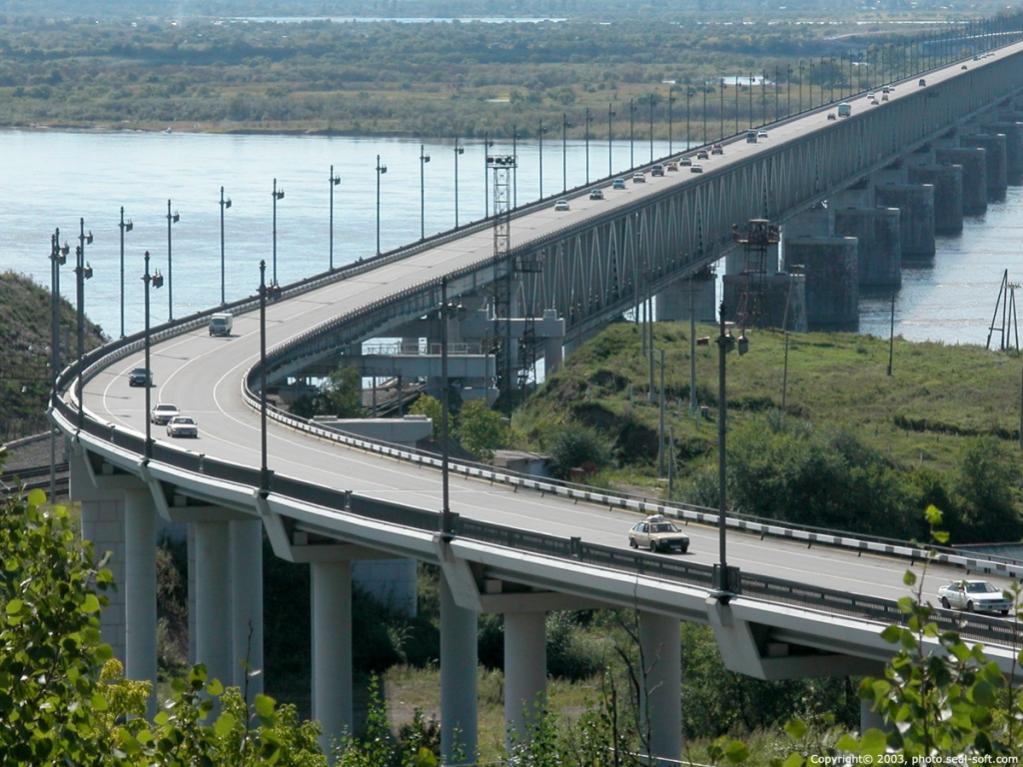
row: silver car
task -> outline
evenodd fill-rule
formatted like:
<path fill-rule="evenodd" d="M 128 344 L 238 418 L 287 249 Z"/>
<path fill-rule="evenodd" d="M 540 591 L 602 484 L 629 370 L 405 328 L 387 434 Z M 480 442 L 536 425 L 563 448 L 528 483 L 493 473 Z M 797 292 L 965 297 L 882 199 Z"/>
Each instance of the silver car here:
<path fill-rule="evenodd" d="M 168 422 L 166 427 L 168 436 L 173 438 L 184 437 L 198 438 L 198 425 L 194 418 L 187 416 L 177 415 Z"/>
<path fill-rule="evenodd" d="M 153 424 L 162 425 L 167 424 L 173 418 L 179 415 L 179 410 L 175 405 L 168 403 L 159 403 L 152 410 L 150 419 Z"/>
<path fill-rule="evenodd" d="M 964 579 L 951 582 L 939 588 L 938 594 L 942 607 L 949 609 L 956 609 L 981 613 L 1000 613 L 1007 616 L 1013 604 L 1003 591 L 986 581 L 982 580 L 968 580 Z"/>
<path fill-rule="evenodd" d="M 570 210 L 570 205 L 567 199 L 560 199 L 556 201 L 554 206 L 554 210 L 562 212 Z"/>

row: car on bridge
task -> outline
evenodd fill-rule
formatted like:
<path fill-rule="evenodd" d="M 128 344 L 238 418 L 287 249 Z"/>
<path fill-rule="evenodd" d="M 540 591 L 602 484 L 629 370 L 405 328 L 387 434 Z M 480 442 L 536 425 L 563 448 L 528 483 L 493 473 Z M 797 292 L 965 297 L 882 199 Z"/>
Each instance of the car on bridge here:
<path fill-rule="evenodd" d="M 921 87 L 925 87 L 926 85 L 926 81 L 924 78 L 920 78 L 918 82 L 918 86 Z"/>
<path fill-rule="evenodd" d="M 679 168 L 678 163 L 674 161 L 671 161 L 666 164 L 666 170 L 672 172 L 677 172 Z"/>
<path fill-rule="evenodd" d="M 680 165 L 688 167 L 692 165 L 692 158 L 688 156 L 680 158 Z"/>
<path fill-rule="evenodd" d="M 555 202 L 554 209 L 556 211 L 570 211 L 570 206 L 569 201 L 565 199 L 560 199 Z"/>
<path fill-rule="evenodd" d="M 152 379 L 151 372 L 145 368 L 140 367 L 138 368 L 134 368 L 129 374 L 129 387 L 144 386 L 152 386 Z"/>
<path fill-rule="evenodd" d="M 663 165 L 659 164 L 654 164 L 651 169 L 651 175 L 655 177 L 663 177 L 665 172 Z"/>
<path fill-rule="evenodd" d="M 178 407 L 169 403 L 158 403 L 152 410 L 150 417 L 151 422 L 158 425 L 164 425 L 180 414 Z"/>
<path fill-rule="evenodd" d="M 633 174 L 632 179 L 633 183 L 645 183 L 645 175 L 641 172 L 637 172 Z"/>
<path fill-rule="evenodd" d="M 690 170 L 691 173 L 702 173 L 703 171 L 703 167 L 697 164 L 693 164 L 695 165 L 691 165 Z"/>
<path fill-rule="evenodd" d="M 198 426 L 195 419 L 189 416 L 177 415 L 168 422 L 166 428 L 168 436 L 174 438 L 187 437 L 198 438 Z"/>
<path fill-rule="evenodd" d="M 676 550 L 682 553 L 686 553 L 690 544 L 689 537 L 668 518 L 662 515 L 653 515 L 634 525 L 628 533 L 629 545 L 633 548 L 646 548 L 651 552 Z"/>
<path fill-rule="evenodd" d="M 723 146 L 719 143 L 717 143 L 712 146 L 710 154 L 715 155 L 723 155 L 724 151 L 723 150 Z"/>
<path fill-rule="evenodd" d="M 956 609 L 981 613 L 999 613 L 1007 616 L 1013 604 L 1004 592 L 987 581 L 962 579 L 947 584 L 938 589 L 938 594 L 942 607 L 949 609 Z"/>
<path fill-rule="evenodd" d="M 622 190 L 626 189 L 626 180 L 623 178 L 615 178 L 612 183 L 612 188 L 616 190 Z"/>
<path fill-rule="evenodd" d="M 592 189 L 589 194 L 589 200 L 604 200 L 604 195 L 602 189 Z"/>
<path fill-rule="evenodd" d="M 759 131 L 758 134 L 758 139 L 766 139 L 770 136 L 769 135 L 767 131 Z"/>
<path fill-rule="evenodd" d="M 701 150 L 697 152 L 696 159 L 705 160 L 709 159 L 709 155 L 707 150 Z"/>

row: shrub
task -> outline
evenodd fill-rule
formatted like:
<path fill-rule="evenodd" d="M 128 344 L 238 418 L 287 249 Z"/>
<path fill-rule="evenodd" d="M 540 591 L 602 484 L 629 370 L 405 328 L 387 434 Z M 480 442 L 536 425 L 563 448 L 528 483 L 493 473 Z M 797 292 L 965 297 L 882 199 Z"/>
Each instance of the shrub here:
<path fill-rule="evenodd" d="M 590 465 L 596 470 L 603 468 L 610 462 L 610 448 L 602 436 L 593 429 L 576 424 L 570 424 L 557 429 L 546 439 L 546 449 L 550 456 L 549 468 L 552 475 L 566 480 L 569 476 L 572 468 Z"/>

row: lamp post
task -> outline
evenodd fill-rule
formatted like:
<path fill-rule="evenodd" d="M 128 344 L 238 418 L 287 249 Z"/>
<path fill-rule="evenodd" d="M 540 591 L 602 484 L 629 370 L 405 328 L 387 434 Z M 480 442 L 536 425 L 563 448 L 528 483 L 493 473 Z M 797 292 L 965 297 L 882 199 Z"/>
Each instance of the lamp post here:
<path fill-rule="evenodd" d="M 269 492 L 269 476 L 267 446 L 267 407 L 266 384 L 266 305 L 267 287 L 265 278 L 266 260 L 260 260 L 260 283 L 259 288 L 260 310 L 260 412 L 261 428 L 261 453 L 260 488 L 263 493 Z"/>
<path fill-rule="evenodd" d="M 82 397 L 83 372 L 82 367 L 84 352 L 84 282 L 93 276 L 92 268 L 85 259 L 85 245 L 93 243 L 92 231 L 86 234 L 84 227 L 84 218 L 80 218 L 80 229 L 79 244 L 76 248 L 76 263 L 75 272 L 76 276 L 77 330 L 77 349 L 78 367 L 76 385 L 76 394 L 78 403 L 77 427 L 80 432 L 84 423 L 84 405 Z"/>
<path fill-rule="evenodd" d="M 375 168 L 376 174 L 376 252 L 377 256 L 381 253 L 380 236 L 380 209 L 381 187 L 381 176 L 387 172 L 387 167 L 380 162 L 380 155 L 377 155 L 377 160 Z M 456 178 L 456 189 L 457 187 L 457 176 Z M 457 202 L 457 194 L 456 196 L 456 204 Z"/>
<path fill-rule="evenodd" d="M 726 331 L 725 306 L 722 300 L 719 309 L 720 332 L 717 341 L 719 349 L 718 413 L 717 417 L 718 434 L 719 546 L 719 562 L 714 565 L 715 597 L 722 602 L 728 602 L 735 593 L 738 572 L 736 568 L 728 568 L 726 552 L 726 429 L 727 408 L 726 391 L 726 354 L 737 346 L 740 354 L 744 354 L 748 346 L 748 341 L 743 334 L 737 341 Z"/>
<path fill-rule="evenodd" d="M 178 223 L 180 219 L 178 211 L 171 213 L 171 199 L 167 200 L 167 259 L 168 271 L 167 276 L 168 298 L 168 320 L 173 320 L 173 302 L 172 279 L 172 224 Z"/>
<path fill-rule="evenodd" d="M 447 295 L 447 276 L 441 278 L 441 303 L 439 309 L 441 325 L 441 366 L 442 388 L 441 438 L 442 446 L 442 506 L 440 518 L 440 531 L 442 538 L 448 541 L 453 534 L 453 517 L 450 510 L 449 497 L 449 395 L 448 360 L 448 322 L 450 317 L 455 316 L 461 309 L 461 305 L 449 303 Z"/>
<path fill-rule="evenodd" d="M 454 219 L 455 229 L 459 228 L 459 202 L 458 183 L 459 179 L 458 174 L 458 159 L 460 155 L 464 154 L 464 147 L 460 144 L 457 135 L 454 141 L 453 153 L 454 151 Z M 379 155 L 377 164 L 378 168 L 378 189 L 380 169 Z M 377 251 L 379 252 L 379 235 Z"/>
<path fill-rule="evenodd" d="M 562 129 L 562 154 L 563 176 L 563 193 L 567 191 L 567 130 L 570 125 L 567 120 L 567 114 L 563 112 Z"/>
<path fill-rule="evenodd" d="M 609 101 L 608 106 L 608 177 L 610 178 L 613 174 L 613 134 L 612 119 L 616 114 L 612 109 L 612 105 Z"/>
<path fill-rule="evenodd" d="M 803 80 L 804 62 L 800 60 L 798 69 L 799 73 L 798 112 L 802 114 L 803 108 Z"/>
<path fill-rule="evenodd" d="M 654 155 L 654 139 L 653 126 L 654 104 L 655 95 L 651 92 L 648 97 L 649 127 L 649 161 L 653 163 Z"/>
<path fill-rule="evenodd" d="M 585 157 L 586 183 L 589 184 L 590 180 L 590 153 L 589 149 L 590 141 L 590 128 L 592 121 L 592 115 L 588 105 L 585 109 L 584 127 Z"/>
<path fill-rule="evenodd" d="M 278 189 L 277 184 L 277 179 L 274 177 L 272 191 L 272 256 L 273 260 L 272 277 L 272 285 L 278 285 L 277 272 L 277 204 L 278 200 L 283 199 L 285 195 L 283 188 Z"/>
<path fill-rule="evenodd" d="M 425 164 L 430 162 L 430 156 L 425 153 L 423 143 L 420 147 L 420 208 L 421 230 L 421 240 L 425 238 Z"/>
<path fill-rule="evenodd" d="M 687 151 L 691 143 L 690 103 L 691 99 L 694 94 L 689 84 L 687 82 L 686 89 L 686 129 L 685 144 Z"/>
<path fill-rule="evenodd" d="M 669 151 L 669 155 L 673 155 L 673 105 L 675 100 L 674 91 L 674 85 L 669 85 L 668 100 L 668 129 Z"/>
<path fill-rule="evenodd" d="M 225 253 L 225 210 L 230 208 L 232 204 L 231 199 L 224 196 L 224 187 L 221 185 L 219 202 L 220 212 L 220 251 L 221 293 L 221 305 L 226 304 Z"/>
<path fill-rule="evenodd" d="M 489 216 L 490 208 L 489 202 L 488 175 L 487 157 L 490 149 L 494 145 L 494 141 L 489 138 L 489 134 L 485 130 L 484 135 L 483 169 L 484 168 L 484 219 Z"/>
<path fill-rule="evenodd" d="M 539 118 L 538 133 L 538 140 L 539 166 L 538 177 L 539 199 L 543 200 L 543 137 L 546 130 L 543 125 L 543 120 Z"/>
<path fill-rule="evenodd" d="M 512 209 L 517 209 L 517 127 L 514 123 L 512 129 L 512 155 L 515 161 L 512 171 Z M 495 207 L 496 209 L 496 200 Z"/>
<path fill-rule="evenodd" d="M 133 230 L 133 224 L 131 220 L 126 222 L 124 219 L 124 207 L 120 206 L 120 222 L 119 220 L 120 240 L 120 337 L 125 338 L 125 292 L 124 269 L 124 234 Z"/>
<path fill-rule="evenodd" d="M 634 151 L 634 134 L 635 112 L 635 107 L 634 98 L 630 98 L 629 105 L 630 144 L 630 170 L 635 168 Z"/>
<path fill-rule="evenodd" d="M 148 463 L 152 456 L 151 417 L 151 397 L 152 375 L 150 367 L 150 287 L 157 288 L 161 287 L 163 283 L 163 277 L 158 271 L 154 274 L 150 274 L 149 268 L 150 260 L 150 253 L 147 249 L 144 254 L 144 272 L 142 279 L 144 286 L 144 364 L 146 373 L 145 392 L 145 441 L 144 452 L 145 462 Z"/>
<path fill-rule="evenodd" d="M 340 175 L 335 173 L 333 163 L 330 167 L 328 184 L 329 188 L 329 270 L 333 272 L 334 266 L 334 188 L 339 185 L 341 180 Z"/>
<path fill-rule="evenodd" d="M 60 369 L 60 342 L 59 327 L 60 305 L 60 267 L 66 263 L 66 258 L 70 249 L 68 245 L 60 246 L 60 231 L 58 227 L 51 238 L 51 357 L 52 397 L 56 396 L 57 379 Z M 56 497 L 56 444 L 55 429 L 50 425 L 50 498 L 53 503 Z"/>
<path fill-rule="evenodd" d="M 892 376 L 893 370 L 893 357 L 894 335 L 894 326 L 895 304 L 896 293 L 894 289 L 891 291 L 890 312 L 890 327 L 889 354 L 887 368 L 887 376 Z"/>
<path fill-rule="evenodd" d="M 749 78 L 748 109 L 749 114 L 748 119 L 748 128 L 752 129 L 754 125 L 753 90 L 754 92 L 755 79 L 754 75 L 750 73 Z"/>

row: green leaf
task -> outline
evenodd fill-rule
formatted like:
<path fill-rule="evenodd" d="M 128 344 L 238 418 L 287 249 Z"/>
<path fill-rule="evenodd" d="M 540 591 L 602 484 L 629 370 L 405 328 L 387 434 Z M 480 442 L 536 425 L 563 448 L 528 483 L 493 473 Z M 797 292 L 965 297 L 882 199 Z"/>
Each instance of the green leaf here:
<path fill-rule="evenodd" d="M 739 764 L 747 760 L 749 756 L 749 749 L 743 741 L 735 740 L 730 740 L 726 745 L 724 749 L 725 755 L 729 762 L 735 764 Z"/>
<path fill-rule="evenodd" d="M 839 750 L 852 753 L 858 751 L 858 743 L 856 738 L 852 734 L 845 734 L 837 741 L 836 746 Z"/>
<path fill-rule="evenodd" d="M 781 767 L 803 767 L 806 763 L 805 757 L 801 754 L 797 752 L 792 753 L 782 762 Z"/>
<path fill-rule="evenodd" d="M 794 740 L 801 740 L 805 735 L 807 731 L 807 726 L 805 722 L 797 717 L 788 721 L 784 727 L 786 733 Z"/>
<path fill-rule="evenodd" d="M 259 694 L 255 696 L 254 705 L 257 715 L 263 719 L 270 719 L 274 716 L 275 700 L 271 697 L 263 694 Z"/>
<path fill-rule="evenodd" d="M 107 711 L 109 707 L 108 702 L 105 696 L 98 692 L 92 694 L 91 701 L 92 708 L 96 711 Z"/>
<path fill-rule="evenodd" d="M 222 695 L 224 691 L 224 687 L 220 680 L 214 677 L 207 686 L 207 692 L 213 696 L 218 696 Z"/>
<path fill-rule="evenodd" d="M 929 525 L 933 527 L 942 524 L 942 513 L 935 505 L 931 504 L 925 510 L 925 517 Z"/>
<path fill-rule="evenodd" d="M 982 706 L 991 706 L 995 701 L 994 687 L 988 681 L 978 681 L 973 687 L 971 691 L 974 702 Z"/>
<path fill-rule="evenodd" d="M 911 570 L 906 570 L 903 575 L 903 581 L 904 585 L 909 586 L 913 586 L 917 581 L 917 577 L 915 573 Z"/>
<path fill-rule="evenodd" d="M 99 600 L 94 593 L 88 593 L 80 606 L 81 611 L 88 614 L 94 613 L 99 611 L 101 606 Z"/>
<path fill-rule="evenodd" d="M 887 747 L 887 735 L 880 729 L 872 728 L 863 733 L 859 743 L 859 750 L 861 754 L 877 754 L 884 753 Z"/>
<path fill-rule="evenodd" d="M 885 641 L 893 644 L 899 641 L 902 631 L 900 627 L 896 625 L 889 625 L 880 634 L 881 638 Z"/>
<path fill-rule="evenodd" d="M 27 498 L 28 504 L 31 506 L 38 507 L 44 505 L 46 501 L 46 493 L 40 489 L 34 489 L 28 493 Z"/>
<path fill-rule="evenodd" d="M 221 739 L 225 739 L 233 731 L 236 726 L 237 722 L 236 718 L 229 712 L 224 712 L 219 716 L 214 725 L 214 732 L 217 737 Z"/>
<path fill-rule="evenodd" d="M 8 616 L 18 615 L 21 611 L 23 607 L 23 601 L 19 599 L 13 599 L 7 603 L 6 612 Z"/>
<path fill-rule="evenodd" d="M 948 544 L 950 537 L 949 532 L 942 530 L 935 530 L 932 532 L 932 536 L 936 542 L 943 545 Z"/>

